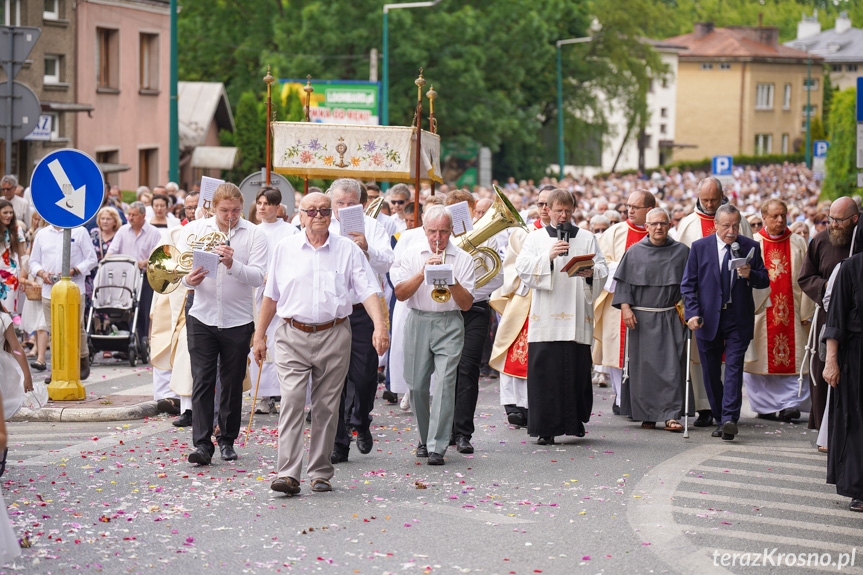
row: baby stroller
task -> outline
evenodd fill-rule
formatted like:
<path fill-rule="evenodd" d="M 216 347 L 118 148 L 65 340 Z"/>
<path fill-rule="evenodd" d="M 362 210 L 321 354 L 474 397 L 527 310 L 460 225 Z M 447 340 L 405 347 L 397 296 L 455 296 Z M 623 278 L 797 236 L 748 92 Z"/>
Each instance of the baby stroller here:
<path fill-rule="evenodd" d="M 86 331 L 91 364 L 97 351 L 119 352 L 127 354 L 130 366 L 135 367 L 139 358 L 144 363 L 149 362 L 147 342 L 138 341 L 136 329 L 143 276 L 134 258 L 121 255 L 111 255 L 105 257 L 99 264 L 94 281 L 92 304 L 87 321 Z M 97 313 L 103 319 L 103 325 L 98 329 L 94 324 L 94 317 Z"/>

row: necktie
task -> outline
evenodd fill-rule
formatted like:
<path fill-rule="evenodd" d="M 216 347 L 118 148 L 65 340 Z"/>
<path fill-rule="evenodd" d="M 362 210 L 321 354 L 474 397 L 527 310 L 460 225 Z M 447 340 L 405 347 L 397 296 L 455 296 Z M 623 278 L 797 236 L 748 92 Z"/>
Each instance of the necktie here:
<path fill-rule="evenodd" d="M 729 268 L 729 264 L 731 257 L 730 245 L 725 245 L 725 254 L 721 265 L 720 278 L 722 286 L 722 304 L 725 305 L 730 299 L 731 276 Z"/>

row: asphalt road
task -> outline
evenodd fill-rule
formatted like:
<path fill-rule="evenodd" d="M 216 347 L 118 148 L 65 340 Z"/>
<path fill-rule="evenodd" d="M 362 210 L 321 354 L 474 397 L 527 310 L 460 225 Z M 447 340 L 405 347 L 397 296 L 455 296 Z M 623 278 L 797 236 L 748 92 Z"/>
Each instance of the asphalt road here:
<path fill-rule="evenodd" d="M 814 449 L 815 434 L 798 425 L 743 418 L 739 437 L 732 443 L 709 437 L 711 429 L 693 429 L 687 441 L 678 433 L 640 430 L 639 424 L 611 414 L 611 392 L 597 388 L 587 437 L 545 447 L 507 423 L 497 400 L 497 380 L 483 380 L 476 420 L 475 455 L 465 456 L 449 450 L 444 467 L 428 467 L 412 455 L 417 438 L 413 414 L 378 401 L 374 415 L 375 449 L 366 456 L 352 448 L 349 462 L 337 465 L 333 493 L 312 493 L 304 476 L 301 496 L 287 497 L 269 491 L 276 460 L 277 415 L 256 415 L 248 447 L 238 442 L 239 461 L 199 468 L 187 463 L 191 431 L 170 426 L 170 418 L 111 423 L 9 423 L 10 454 L 2 491 L 16 531 L 31 544 L 8 573 L 269 573 L 481 573 L 486 574 L 575 573 L 798 573 L 831 572 L 862 573 L 863 550 L 854 550 L 863 535 L 860 515 L 847 511 L 847 500 L 824 482 L 826 458 Z M 116 365 L 99 368 L 87 390 L 139 391 L 147 385 L 148 371 Z"/>

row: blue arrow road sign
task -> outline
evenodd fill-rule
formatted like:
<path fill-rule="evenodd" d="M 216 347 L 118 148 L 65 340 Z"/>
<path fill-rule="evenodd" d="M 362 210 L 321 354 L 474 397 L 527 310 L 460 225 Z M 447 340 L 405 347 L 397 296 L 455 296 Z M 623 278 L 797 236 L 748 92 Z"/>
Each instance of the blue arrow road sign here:
<path fill-rule="evenodd" d="M 62 149 L 50 153 L 40 161 L 33 173 L 30 186 L 34 205 L 41 217 L 49 223 L 62 228 L 71 228 L 83 225 L 95 216 L 102 204 L 105 192 L 104 179 L 101 171 L 95 161 L 83 152 L 73 149 Z"/>

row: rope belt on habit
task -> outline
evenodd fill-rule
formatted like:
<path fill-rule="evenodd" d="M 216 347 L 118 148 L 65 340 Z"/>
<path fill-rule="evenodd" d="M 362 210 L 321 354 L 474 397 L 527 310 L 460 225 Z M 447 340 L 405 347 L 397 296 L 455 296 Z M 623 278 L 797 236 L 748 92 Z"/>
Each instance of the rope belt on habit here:
<path fill-rule="evenodd" d="M 292 318 L 285 318 L 285 320 L 291 327 L 307 333 L 314 333 L 332 328 L 344 322 L 346 318 L 342 318 L 336 319 L 329 322 L 318 324 L 308 324 L 297 321 Z"/>
<path fill-rule="evenodd" d="M 642 307 L 631 306 L 631 310 L 650 312 L 658 313 L 663 312 L 669 311 L 676 310 L 676 307 L 674 306 L 662 308 Z"/>

